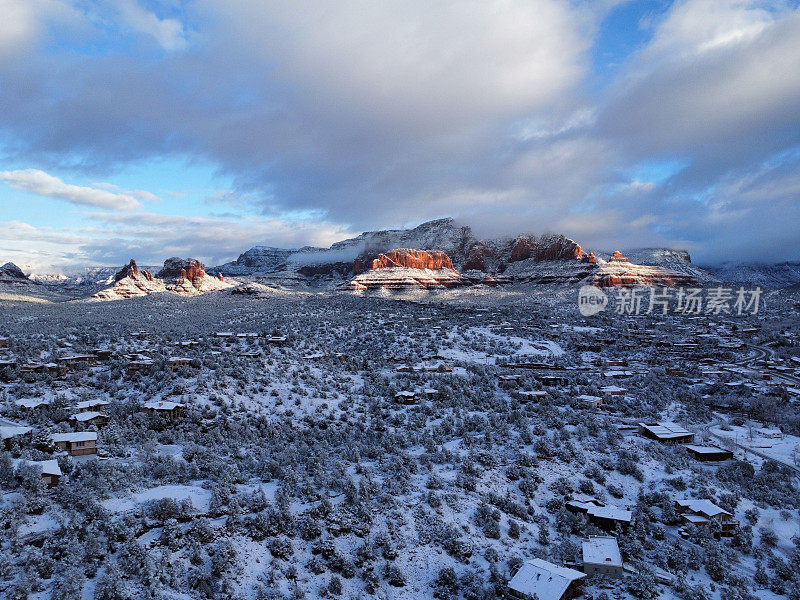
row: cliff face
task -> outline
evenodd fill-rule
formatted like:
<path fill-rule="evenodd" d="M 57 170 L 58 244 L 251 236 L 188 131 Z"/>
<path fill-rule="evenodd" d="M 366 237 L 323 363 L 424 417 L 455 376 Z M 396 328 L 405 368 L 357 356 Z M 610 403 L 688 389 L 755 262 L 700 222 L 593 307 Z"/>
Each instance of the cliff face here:
<path fill-rule="evenodd" d="M 156 277 L 166 280 L 175 280 L 177 284 L 182 279 L 188 281 L 196 289 L 200 289 L 206 274 L 204 265 L 199 261 L 195 259 L 182 259 L 178 257 L 173 257 L 166 260 L 163 267 Z"/>
<path fill-rule="evenodd" d="M 391 268 L 397 267 L 402 268 L 425 269 L 435 270 L 444 269 L 453 269 L 453 263 L 449 256 L 443 252 L 439 251 L 430 251 L 402 249 L 398 249 L 378 256 L 372 263 L 372 269 Z"/>
<path fill-rule="evenodd" d="M 546 235 L 539 238 L 532 236 L 520 236 L 516 241 L 508 258 L 508 262 L 516 262 L 533 258 L 537 261 L 562 260 L 583 260 L 586 255 L 578 244 L 572 240 L 563 236 Z"/>
<path fill-rule="evenodd" d="M 115 274 L 114 281 L 117 282 L 127 277 L 131 277 L 135 278 L 140 275 L 146 280 L 152 282 L 154 279 L 151 273 L 147 270 L 143 270 L 140 272 L 134 259 L 131 259 L 131 261 Z"/>
<path fill-rule="evenodd" d="M 356 276 L 349 284 L 349 290 L 364 291 L 376 288 L 390 290 L 407 290 L 468 285 L 469 281 L 464 278 L 454 269 L 451 258 L 445 252 L 405 249 L 396 249 L 379 255 L 373 260 L 371 269 Z"/>
<path fill-rule="evenodd" d="M 593 277 L 593 284 L 600 287 L 631 286 L 643 285 L 660 287 L 675 286 L 694 287 L 698 285 L 698 281 L 692 274 L 660 266 L 640 265 L 632 263 L 620 251 L 614 251 L 609 260 L 598 268 Z"/>

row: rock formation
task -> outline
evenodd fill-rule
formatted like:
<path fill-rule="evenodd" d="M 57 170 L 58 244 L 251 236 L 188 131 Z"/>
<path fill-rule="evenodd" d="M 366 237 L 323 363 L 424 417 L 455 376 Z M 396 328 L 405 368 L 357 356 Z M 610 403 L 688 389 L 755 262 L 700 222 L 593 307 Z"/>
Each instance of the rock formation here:
<path fill-rule="evenodd" d="M 395 268 L 429 269 L 431 270 L 448 269 L 453 270 L 453 265 L 452 260 L 444 252 L 438 251 L 428 251 L 404 249 L 397 249 L 378 256 L 372 263 L 372 269 Z"/>
<path fill-rule="evenodd" d="M 397 249 L 379 255 L 373 260 L 372 269 L 355 277 L 347 288 L 357 291 L 365 291 L 371 289 L 401 290 L 424 289 L 439 287 L 452 287 L 470 284 L 453 267 L 452 261 L 446 253 L 439 251 L 431 251 L 404 249 Z"/>
<path fill-rule="evenodd" d="M 11 262 L 8 262 L 0 266 L 0 280 L 8 282 L 15 282 L 32 283 L 17 265 Z"/>
<path fill-rule="evenodd" d="M 114 280 L 116 282 L 126 277 L 138 275 L 139 271 L 134 259 L 131 259 L 129 263 L 116 273 Z"/>
<path fill-rule="evenodd" d="M 485 272 L 487 271 L 487 262 L 486 258 L 490 253 L 489 249 L 485 243 L 481 242 L 477 242 L 471 248 L 467 257 L 462 266 L 462 270 L 467 271 L 473 270 Z"/>
<path fill-rule="evenodd" d="M 157 292 L 171 292 L 181 295 L 195 295 L 207 292 L 221 290 L 232 286 L 231 282 L 226 282 L 221 274 L 214 277 L 207 277 L 202 263 L 194 259 L 182 259 L 175 257 L 167 260 L 155 278 L 148 270 L 139 270 L 136 263 L 133 259 L 115 275 L 113 285 L 95 294 L 94 298 L 102 300 L 116 300 L 144 296 Z"/>
<path fill-rule="evenodd" d="M 539 238 L 532 236 L 519 236 L 515 242 L 508 258 L 508 263 L 521 261 L 533 258 L 536 262 L 558 260 L 583 260 L 587 257 L 580 246 L 572 240 L 560 235 L 546 235 Z"/>
<path fill-rule="evenodd" d="M 632 263 L 619 251 L 614 251 L 608 261 L 599 267 L 593 277 L 593 284 L 599 287 L 630 286 L 638 286 L 636 285 L 663 287 L 672 286 L 684 286 L 693 287 L 698 285 L 697 279 L 691 274 L 659 266 L 641 265 Z"/>
<path fill-rule="evenodd" d="M 206 274 L 204 264 L 195 259 L 182 259 L 178 257 L 173 257 L 166 260 L 162 269 L 156 276 L 167 281 L 174 279 L 177 284 L 181 280 L 186 280 L 196 289 L 200 289 Z"/>
<path fill-rule="evenodd" d="M 609 262 L 618 263 L 629 263 L 629 260 L 624 256 L 622 254 L 619 250 L 615 250 L 609 259 Z"/>

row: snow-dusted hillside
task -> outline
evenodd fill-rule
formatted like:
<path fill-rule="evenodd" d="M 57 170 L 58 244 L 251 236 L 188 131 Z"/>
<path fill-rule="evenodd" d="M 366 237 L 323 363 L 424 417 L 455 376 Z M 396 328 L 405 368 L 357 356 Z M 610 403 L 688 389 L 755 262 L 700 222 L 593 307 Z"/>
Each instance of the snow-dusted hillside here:
<path fill-rule="evenodd" d="M 785 288 L 800 283 L 800 262 L 785 262 L 774 264 L 756 264 L 726 263 L 719 266 L 705 267 L 703 268 L 716 278 L 724 282 L 750 286 L 760 286 L 764 288 Z"/>

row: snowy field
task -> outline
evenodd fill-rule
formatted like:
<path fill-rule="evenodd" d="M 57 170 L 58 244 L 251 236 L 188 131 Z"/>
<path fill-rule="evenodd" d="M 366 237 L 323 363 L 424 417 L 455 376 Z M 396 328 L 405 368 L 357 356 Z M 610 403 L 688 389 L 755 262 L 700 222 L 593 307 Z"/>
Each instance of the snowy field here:
<path fill-rule="evenodd" d="M 120 302 L 48 304 L 4 303 L 1 335 L 10 338 L 4 356 L 18 366 L 1 370 L 0 418 L 4 427 L 30 428 L 30 435 L 6 439 L 0 461 L 0 597 L 46 600 L 351 598 L 487 600 L 503 597 L 521 562 L 533 558 L 582 569 L 581 541 L 589 535 L 615 535 L 627 570 L 624 578 L 587 577 L 582 598 L 739 600 L 797 597 L 799 480 L 791 468 L 800 422 L 791 401 L 724 384 L 741 374 L 721 372 L 720 382 L 691 382 L 702 364 L 747 360 L 750 349 L 718 349 L 712 337 L 700 338 L 695 355 L 670 344 L 725 326 L 728 337 L 736 335 L 730 323 L 578 316 L 571 295 L 511 288 L 452 296 L 449 292 L 408 298 L 307 293 L 243 296 L 223 294 L 186 298 L 158 295 Z M 704 464 L 693 459 L 682 444 L 664 444 L 637 434 L 637 422 L 675 421 L 713 442 L 713 434 L 744 439 L 745 426 L 720 431 L 712 405 L 731 405 L 731 422 L 744 410 L 785 434 L 729 461 Z M 676 500 L 711 502 L 738 524 L 722 537 L 713 525 L 689 527 L 676 509 Z M 97 452 L 75 457 L 51 443 L 52 433 L 95 432 Z M 94 353 L 98 360 L 58 372 L 20 373 L 23 365 Z M 571 507 L 575 499 L 604 506 L 607 514 L 632 514 L 631 524 L 609 525 Z M 788 315 L 747 338 L 751 345 L 778 340 L 793 318 Z M 629 390 L 592 409 L 577 399 L 617 383 Z M 72 417 L 94 402 L 101 402 L 102 421 L 86 423 Z M 628 363 L 626 379 L 607 376 L 610 361 Z M 545 371 L 502 367 L 518 362 L 545 363 Z M 57 482 L 43 479 L 54 460 L 61 474 Z M 181 406 L 174 415 L 145 409 L 158 405 Z M 20 399 L 48 401 L 37 409 L 18 405 Z M 790 363 L 791 345 L 774 353 Z M 677 364 L 685 374 L 666 373 Z"/>

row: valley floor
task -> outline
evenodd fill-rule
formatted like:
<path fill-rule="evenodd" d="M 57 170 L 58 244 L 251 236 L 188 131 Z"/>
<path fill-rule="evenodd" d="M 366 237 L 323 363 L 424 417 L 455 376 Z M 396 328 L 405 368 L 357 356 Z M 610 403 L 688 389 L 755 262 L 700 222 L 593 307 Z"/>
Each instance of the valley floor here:
<path fill-rule="evenodd" d="M 21 303 L 0 300 L 0 380 L 0 429 L 5 447 L 0 458 L 0 597 L 49 599 L 196 598 L 287 598 L 488 599 L 506 596 L 509 582 L 525 560 L 537 558 L 583 571 L 582 542 L 590 536 L 614 535 L 626 568 L 623 577 L 586 576 L 579 594 L 585 598 L 800 599 L 800 480 L 800 404 L 792 391 L 800 355 L 797 311 L 776 299 L 759 315 L 580 316 L 573 288 L 509 286 L 406 296 L 287 292 L 264 298 L 217 293 L 187 298 L 161 294 L 119 302 Z M 646 436 L 640 422 L 682 427 L 695 444 L 731 450 L 731 458 L 717 462 L 697 461 L 684 443 L 666 443 Z M 51 435 L 96 433 L 96 454 L 85 446 L 57 447 Z M 678 502 L 700 500 L 722 511 L 706 519 Z M 617 521 L 594 517 L 592 507 L 601 507 Z"/>

